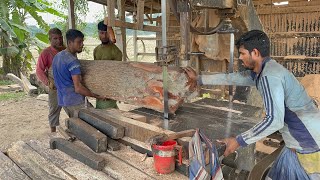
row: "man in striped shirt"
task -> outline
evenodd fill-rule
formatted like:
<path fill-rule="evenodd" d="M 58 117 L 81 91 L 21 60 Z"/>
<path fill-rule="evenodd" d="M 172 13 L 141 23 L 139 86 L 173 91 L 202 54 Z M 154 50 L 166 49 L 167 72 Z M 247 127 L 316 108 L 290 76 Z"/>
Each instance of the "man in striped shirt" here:
<path fill-rule="evenodd" d="M 274 166 L 270 171 L 267 179 L 277 179 L 287 177 L 284 179 L 320 179 L 320 113 L 312 98 L 310 98 L 304 88 L 290 72 L 274 60 L 270 58 L 270 40 L 264 32 L 257 30 L 253 30 L 242 35 L 236 44 L 239 50 L 239 58 L 247 70 L 239 73 L 208 75 L 196 76 L 195 72 L 189 68 L 185 69 L 191 79 L 197 80 L 198 85 L 226 85 L 249 86 L 256 86 L 263 99 L 266 114 L 262 121 L 247 131 L 242 133 L 235 137 L 226 138 L 222 140 L 226 145 L 226 150 L 224 154 L 226 156 L 233 152 L 241 146 L 243 147 L 256 142 L 265 137 L 279 130 L 285 142 L 285 147 L 274 164 Z M 289 174 L 282 174 L 286 172 Z"/>

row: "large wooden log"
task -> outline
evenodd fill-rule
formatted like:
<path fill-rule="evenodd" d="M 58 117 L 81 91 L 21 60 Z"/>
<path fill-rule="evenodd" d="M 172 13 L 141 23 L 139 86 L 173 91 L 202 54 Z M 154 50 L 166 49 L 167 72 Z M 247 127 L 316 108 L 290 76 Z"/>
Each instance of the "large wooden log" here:
<path fill-rule="evenodd" d="M 162 68 L 156 65 L 148 63 L 119 62 L 117 61 L 89 61 L 81 60 L 81 68 L 84 85 L 93 92 L 100 95 L 106 96 L 109 98 L 140 106 L 141 106 L 163 112 L 163 95 Z M 189 90 L 189 86 L 188 77 L 182 68 L 175 67 L 168 67 L 168 82 L 169 104 L 169 109 L 170 113 L 174 113 L 187 97 L 191 97 L 196 94 Z"/>

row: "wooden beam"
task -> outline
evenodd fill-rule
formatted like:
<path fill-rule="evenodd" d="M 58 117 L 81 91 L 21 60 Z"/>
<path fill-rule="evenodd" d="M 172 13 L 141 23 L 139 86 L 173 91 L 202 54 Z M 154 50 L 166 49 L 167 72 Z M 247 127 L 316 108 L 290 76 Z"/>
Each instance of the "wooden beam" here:
<path fill-rule="evenodd" d="M 147 18 L 148 19 L 150 24 L 154 23 L 153 22 L 153 19 L 148 15 L 150 14 L 145 14 Z"/>
<path fill-rule="evenodd" d="M 82 163 L 68 155 L 62 152 L 57 150 L 53 150 L 48 148 L 48 141 L 43 141 L 31 140 L 27 142 L 28 145 L 44 158 L 51 162 L 58 167 L 64 168 L 62 169 L 75 177 L 72 179 L 101 179 L 101 180 L 106 178 L 106 173 L 97 171 Z M 109 165 L 109 160 L 108 163 Z M 50 178 L 45 178 L 48 179 Z"/>
<path fill-rule="evenodd" d="M 155 32 L 159 32 L 161 31 L 161 27 L 155 26 L 143 25 L 143 28 L 141 29 L 137 29 L 137 27 L 135 23 L 123 22 L 124 21 L 115 20 L 115 27 L 122 27 L 130 29 L 138 30 L 147 31 Z"/>
<path fill-rule="evenodd" d="M 78 112 L 78 117 L 90 125 L 97 129 L 101 132 L 110 137 L 113 139 L 119 139 L 123 137 L 124 135 L 124 127 L 119 125 L 116 123 L 111 122 L 104 118 L 95 114 L 90 112 L 89 110 L 83 109 Z"/>
<path fill-rule="evenodd" d="M 14 162 L 8 157 L 0 151 L 0 179 L 18 179 L 31 180 Z"/>
<path fill-rule="evenodd" d="M 21 73 L 20 74 L 21 79 L 13 74 L 11 73 L 9 73 L 5 76 L 8 78 L 21 86 L 28 95 L 35 94 L 36 94 L 38 90 L 37 89 L 35 86 L 31 85 L 31 84 L 27 78 Z"/>
<path fill-rule="evenodd" d="M 145 116 L 138 114 L 132 112 L 122 111 L 118 109 L 111 109 L 108 111 L 115 111 L 113 112 L 121 114 L 125 117 L 129 118 L 142 122 L 147 122 L 147 120 L 146 116 Z"/>
<path fill-rule="evenodd" d="M 284 7 L 280 8 L 274 7 L 270 8 L 272 7 L 257 8 L 257 12 L 259 15 L 264 14 L 280 14 L 297 13 L 301 13 L 320 12 L 320 6 L 311 6 L 309 7 L 302 8 L 300 7 Z"/>
<path fill-rule="evenodd" d="M 68 28 L 70 29 L 74 29 L 76 28 L 75 21 L 75 17 L 74 4 L 74 0 L 68 0 Z"/>
<path fill-rule="evenodd" d="M 51 162 L 45 159 L 28 145 L 24 142 L 20 141 L 18 141 L 9 149 L 8 150 L 8 155 L 19 167 L 26 174 L 32 179 L 38 179 L 42 177 L 54 177 L 57 179 L 73 179 L 69 177 L 71 176 L 71 175 L 62 169 L 56 166 Z"/>
<path fill-rule="evenodd" d="M 108 121 L 115 123 L 121 126 L 125 127 L 125 136 L 135 139 L 139 141 L 145 142 L 151 137 L 162 134 L 166 134 L 169 136 L 174 133 L 173 131 L 165 130 L 156 126 L 151 125 L 147 123 L 142 122 L 131 119 L 124 116 L 119 113 L 113 111 L 96 109 L 91 108 L 89 109 L 82 109 L 81 108 L 80 113 L 87 114 L 85 113 L 92 114 L 91 113 L 103 118 Z"/>
<path fill-rule="evenodd" d="M 303 37 L 320 37 L 320 31 L 314 31 L 312 32 L 282 32 L 268 33 L 269 36 L 273 38 L 286 38 Z"/>
<path fill-rule="evenodd" d="M 137 21 L 136 25 L 138 30 L 142 30 L 143 29 L 144 15 L 144 6 L 145 0 L 138 0 L 137 7 Z"/>
<path fill-rule="evenodd" d="M 115 8 L 115 0 L 107 0 L 107 4 L 108 4 L 107 8 L 108 14 L 108 26 L 109 26 L 113 27 L 115 24 L 115 10 L 114 12 Z"/>
<path fill-rule="evenodd" d="M 126 49 L 127 51 L 126 42 L 126 28 L 124 27 L 120 27 L 121 31 L 121 41 L 120 41 L 122 44 L 121 49 L 123 56 L 122 61 L 127 61 L 127 54 Z M 118 14 L 120 21 L 125 22 L 125 0 L 117 0 Z"/>

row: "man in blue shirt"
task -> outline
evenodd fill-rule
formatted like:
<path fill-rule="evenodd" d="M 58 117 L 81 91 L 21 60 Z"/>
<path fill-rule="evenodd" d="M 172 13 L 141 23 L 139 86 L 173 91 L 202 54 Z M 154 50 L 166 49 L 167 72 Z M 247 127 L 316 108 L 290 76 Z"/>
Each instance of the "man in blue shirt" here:
<path fill-rule="evenodd" d="M 66 32 L 67 46 L 66 50 L 61 51 L 55 56 L 53 60 L 52 67 L 54 78 L 55 83 L 58 93 L 58 104 L 64 108 L 69 117 L 74 117 L 74 111 L 84 107 L 85 103 L 85 96 L 93 97 L 99 99 L 103 99 L 105 98 L 93 93 L 88 89 L 82 85 L 81 80 L 81 76 L 80 63 L 77 57 L 77 53 L 82 53 L 83 46 L 84 36 L 82 32 L 74 29 L 71 29 Z M 88 105 L 92 106 L 89 102 Z"/>
<path fill-rule="evenodd" d="M 240 55 L 239 57 L 247 71 L 239 73 L 208 75 L 202 75 L 197 78 L 196 74 L 191 68 L 187 68 L 186 71 L 190 78 L 200 85 L 227 85 L 250 86 L 255 86 L 263 98 L 264 105 L 266 114 L 262 121 L 247 131 L 240 134 L 236 137 L 227 138 L 222 140 L 226 145 L 226 149 L 224 155 L 227 156 L 241 146 L 243 147 L 256 142 L 265 137 L 279 130 L 285 142 L 285 147 L 274 164 L 269 173 L 267 179 L 320 179 L 320 112 L 313 100 L 307 93 L 304 88 L 294 76 L 285 68 L 274 60 L 270 58 L 270 40 L 264 32 L 257 30 L 252 30 L 241 36 L 237 43 Z"/>

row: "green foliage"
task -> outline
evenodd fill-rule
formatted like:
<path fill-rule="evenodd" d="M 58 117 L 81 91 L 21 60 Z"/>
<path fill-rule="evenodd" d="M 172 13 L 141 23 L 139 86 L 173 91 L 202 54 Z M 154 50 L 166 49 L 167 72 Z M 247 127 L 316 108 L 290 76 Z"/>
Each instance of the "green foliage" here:
<path fill-rule="evenodd" d="M 5 74 L 11 72 L 19 76 L 19 72 L 31 70 L 31 66 L 30 62 L 34 60 L 29 48 L 30 46 L 35 45 L 38 49 L 42 49 L 48 42 L 47 32 L 50 28 L 48 24 L 43 20 L 39 13 L 49 13 L 61 17 L 65 18 L 66 16 L 62 13 L 52 8 L 52 4 L 49 3 L 45 0 L 0 0 L 0 5 L 0 54 L 3 58 L 3 69 Z M 42 30 L 36 33 L 32 33 L 28 28 L 25 22 L 26 18 L 31 18 L 35 19 L 41 29 Z"/>
<path fill-rule="evenodd" d="M 9 80 L 0 80 L 0 86 L 6 85 L 10 85 L 14 83 L 15 82 L 13 82 Z"/>
<path fill-rule="evenodd" d="M 0 101 L 16 100 L 18 100 L 23 98 L 27 95 L 23 92 L 9 92 L 7 93 L 1 93 L 0 96 Z"/>

